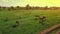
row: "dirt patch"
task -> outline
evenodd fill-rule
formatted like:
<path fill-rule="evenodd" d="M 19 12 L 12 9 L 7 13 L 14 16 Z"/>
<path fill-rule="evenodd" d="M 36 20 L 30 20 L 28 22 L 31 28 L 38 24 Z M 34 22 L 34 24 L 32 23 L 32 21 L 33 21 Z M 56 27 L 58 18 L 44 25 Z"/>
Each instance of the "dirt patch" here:
<path fill-rule="evenodd" d="M 60 29 L 60 24 L 57 24 L 47 29 L 40 32 L 39 34 L 48 34 L 54 31 L 55 30 Z"/>

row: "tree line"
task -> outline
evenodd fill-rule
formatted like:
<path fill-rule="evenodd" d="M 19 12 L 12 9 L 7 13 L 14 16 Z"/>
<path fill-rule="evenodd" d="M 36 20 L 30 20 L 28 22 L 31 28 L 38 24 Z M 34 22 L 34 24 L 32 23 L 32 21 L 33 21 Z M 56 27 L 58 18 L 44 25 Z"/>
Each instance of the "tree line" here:
<path fill-rule="evenodd" d="M 49 6 L 42 7 L 38 7 L 40 6 L 33 7 L 28 4 L 24 7 L 17 6 L 15 7 L 12 6 L 8 7 L 1 7 L 0 5 L 0 10 L 6 9 L 9 10 L 60 10 L 60 7 L 47 7 Z"/>

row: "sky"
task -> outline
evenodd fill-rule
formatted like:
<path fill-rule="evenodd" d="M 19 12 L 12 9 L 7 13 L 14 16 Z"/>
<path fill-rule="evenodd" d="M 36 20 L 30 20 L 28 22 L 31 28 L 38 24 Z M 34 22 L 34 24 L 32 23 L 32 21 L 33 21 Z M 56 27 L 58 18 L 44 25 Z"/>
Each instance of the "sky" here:
<path fill-rule="evenodd" d="M 48 7 L 55 6 L 60 7 L 60 0 L 0 0 L 0 6 L 26 6 L 28 4 L 31 6 L 50 6 Z"/>

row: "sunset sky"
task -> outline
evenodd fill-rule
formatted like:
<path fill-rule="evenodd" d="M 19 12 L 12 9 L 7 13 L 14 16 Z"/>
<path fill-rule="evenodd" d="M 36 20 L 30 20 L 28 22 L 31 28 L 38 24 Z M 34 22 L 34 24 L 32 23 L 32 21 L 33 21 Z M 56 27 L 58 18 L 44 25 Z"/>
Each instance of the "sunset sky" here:
<path fill-rule="evenodd" d="M 31 6 L 50 6 L 48 7 L 52 6 L 56 6 L 60 7 L 60 0 L 0 0 L 0 6 L 24 6 L 28 4 Z"/>

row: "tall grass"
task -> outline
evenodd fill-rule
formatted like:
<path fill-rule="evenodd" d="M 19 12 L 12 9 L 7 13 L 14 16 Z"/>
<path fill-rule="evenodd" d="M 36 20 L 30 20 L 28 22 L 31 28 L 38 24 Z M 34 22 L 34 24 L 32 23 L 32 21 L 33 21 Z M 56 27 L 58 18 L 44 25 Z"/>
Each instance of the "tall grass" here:
<path fill-rule="evenodd" d="M 52 25 L 60 23 L 60 10 L 14 10 L 10 11 L 6 10 L 1 10 L 0 13 L 0 34 L 39 34 L 37 33 L 47 28 L 52 26 Z M 44 25 L 43 25 L 37 21 L 35 20 L 34 19 L 35 15 L 44 16 L 48 17 L 47 18 L 47 20 Z M 20 24 L 17 28 L 12 28 L 12 25 L 14 25 L 16 20 L 17 20 L 21 23 Z M 7 20 L 7 21 L 4 20 L 8 19 Z"/>

